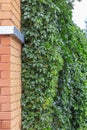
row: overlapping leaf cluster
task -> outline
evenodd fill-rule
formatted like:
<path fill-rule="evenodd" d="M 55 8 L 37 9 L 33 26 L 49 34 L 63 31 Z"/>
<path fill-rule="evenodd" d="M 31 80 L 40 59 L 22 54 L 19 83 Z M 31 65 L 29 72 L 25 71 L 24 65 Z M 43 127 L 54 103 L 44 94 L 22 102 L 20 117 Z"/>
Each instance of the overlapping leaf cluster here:
<path fill-rule="evenodd" d="M 22 129 L 25 130 L 87 130 L 87 125 L 86 123 L 87 119 L 87 95 L 87 71 L 87 40 L 85 36 L 81 30 L 73 24 L 72 19 L 72 15 L 71 8 L 68 3 L 64 0 L 57 1 L 53 0 L 22 0 L 22 30 L 25 36 L 25 43 L 23 47 L 22 56 L 22 80 L 23 84 L 22 107 Z"/>

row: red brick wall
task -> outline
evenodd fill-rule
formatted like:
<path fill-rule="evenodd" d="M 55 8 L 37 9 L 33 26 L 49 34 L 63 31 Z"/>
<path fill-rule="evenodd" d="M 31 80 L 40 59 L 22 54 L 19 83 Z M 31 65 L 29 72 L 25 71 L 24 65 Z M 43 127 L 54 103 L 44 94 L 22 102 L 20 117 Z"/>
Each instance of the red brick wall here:
<path fill-rule="evenodd" d="M 21 101 L 20 103 L 21 95 L 21 43 L 16 38 L 9 35 L 0 35 L 0 130 L 21 130 Z M 16 28 L 20 29 L 20 0 L 0 0 L 0 26 L 8 26 L 12 25 L 18 27 Z"/>

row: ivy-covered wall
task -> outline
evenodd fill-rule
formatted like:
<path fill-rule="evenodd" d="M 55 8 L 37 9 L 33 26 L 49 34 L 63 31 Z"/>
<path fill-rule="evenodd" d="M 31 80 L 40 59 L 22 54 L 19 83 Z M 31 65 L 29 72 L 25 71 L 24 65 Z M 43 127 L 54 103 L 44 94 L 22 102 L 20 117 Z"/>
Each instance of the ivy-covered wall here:
<path fill-rule="evenodd" d="M 72 13 L 70 4 L 64 0 L 57 1 L 53 0 L 22 0 L 22 30 L 25 36 L 25 44 L 22 51 L 22 80 L 23 84 L 22 107 L 22 129 L 25 130 L 87 130 L 87 123 L 86 125 L 87 118 L 87 111 L 86 113 L 87 107 L 87 71 L 87 40 L 83 32 L 77 27 L 73 24 L 72 19 Z"/>

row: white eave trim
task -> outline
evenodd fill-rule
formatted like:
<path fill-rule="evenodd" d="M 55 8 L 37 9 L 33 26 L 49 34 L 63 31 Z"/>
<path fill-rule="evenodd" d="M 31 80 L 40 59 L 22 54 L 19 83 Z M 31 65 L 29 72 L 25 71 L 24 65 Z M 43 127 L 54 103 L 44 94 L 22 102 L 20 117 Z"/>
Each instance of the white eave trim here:
<path fill-rule="evenodd" d="M 0 35 L 10 35 L 15 36 L 19 41 L 20 39 L 21 43 L 24 43 L 24 37 L 22 33 L 14 26 L 0 26 Z"/>

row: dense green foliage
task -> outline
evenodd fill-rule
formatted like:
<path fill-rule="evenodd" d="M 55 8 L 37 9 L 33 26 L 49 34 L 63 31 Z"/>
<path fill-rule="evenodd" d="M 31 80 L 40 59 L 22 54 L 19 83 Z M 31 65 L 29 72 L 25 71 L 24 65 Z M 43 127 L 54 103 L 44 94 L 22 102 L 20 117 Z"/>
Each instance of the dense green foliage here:
<path fill-rule="evenodd" d="M 68 3 L 64 0 L 57 1 L 53 0 L 22 0 L 22 30 L 25 36 L 25 43 L 23 47 L 22 56 L 22 80 L 23 84 L 22 107 L 23 108 L 22 115 L 22 129 L 25 130 L 87 130 L 87 111 L 86 113 L 87 107 L 87 68 L 87 42 L 85 36 L 81 30 L 73 24 L 72 19 L 72 13 L 71 8 Z"/>

